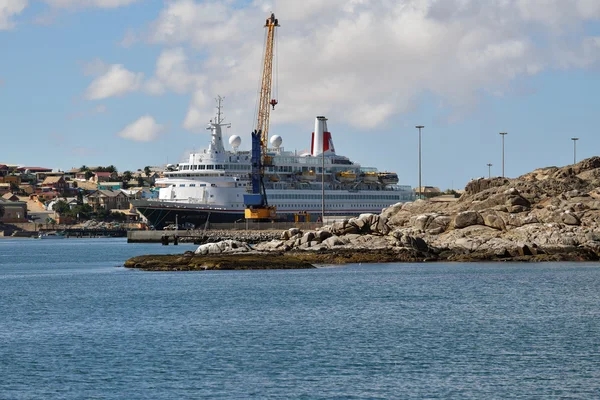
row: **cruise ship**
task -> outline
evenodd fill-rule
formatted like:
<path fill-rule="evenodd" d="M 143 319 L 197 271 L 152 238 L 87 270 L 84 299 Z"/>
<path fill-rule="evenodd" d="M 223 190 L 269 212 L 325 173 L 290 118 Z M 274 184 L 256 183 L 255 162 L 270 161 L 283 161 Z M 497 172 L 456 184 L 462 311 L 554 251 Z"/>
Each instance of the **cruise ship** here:
<path fill-rule="evenodd" d="M 299 215 L 318 222 L 322 217 L 357 216 L 363 213 L 379 213 L 384 208 L 396 203 L 414 200 L 414 192 L 409 185 L 398 185 L 398 175 L 393 172 L 383 172 L 371 167 L 364 167 L 346 157 L 336 154 L 331 134 L 327 128 L 327 118 L 318 115 L 315 121 L 315 130 L 312 134 L 311 152 L 284 151 L 281 136 L 275 135 L 270 138 L 267 156 L 272 160 L 270 166 L 265 167 L 264 176 L 265 191 L 269 205 L 276 206 L 278 219 L 292 221 Z M 222 121 L 221 98 L 217 98 L 217 117 L 209 122 L 207 129 L 211 131 L 211 141 L 208 148 L 190 154 L 188 159 L 175 165 L 168 165 L 164 175 L 154 183 L 159 190 L 158 198 L 135 200 L 131 202 L 156 230 L 174 224 L 190 228 L 203 226 L 207 221 L 214 223 L 244 221 L 244 194 L 251 192 L 251 151 L 238 151 L 242 139 L 237 135 L 229 136 L 230 151 L 223 144 L 223 128 L 230 126 Z"/>

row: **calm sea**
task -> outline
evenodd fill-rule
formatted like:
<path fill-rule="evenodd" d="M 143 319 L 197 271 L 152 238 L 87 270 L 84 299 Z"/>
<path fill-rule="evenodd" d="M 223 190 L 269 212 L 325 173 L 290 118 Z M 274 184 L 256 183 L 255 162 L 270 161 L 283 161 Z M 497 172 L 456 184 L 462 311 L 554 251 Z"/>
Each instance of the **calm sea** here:
<path fill-rule="evenodd" d="M 201 398 L 310 399 L 589 399 L 600 398 L 600 265 L 591 263 L 515 264 L 394 264 L 354 265 L 297 271 L 246 271 L 155 273 L 116 268 L 133 255 L 178 252 L 195 248 L 190 245 L 171 246 L 128 244 L 122 239 L 4 240 L 0 240 L 0 399 L 197 399 Z"/>

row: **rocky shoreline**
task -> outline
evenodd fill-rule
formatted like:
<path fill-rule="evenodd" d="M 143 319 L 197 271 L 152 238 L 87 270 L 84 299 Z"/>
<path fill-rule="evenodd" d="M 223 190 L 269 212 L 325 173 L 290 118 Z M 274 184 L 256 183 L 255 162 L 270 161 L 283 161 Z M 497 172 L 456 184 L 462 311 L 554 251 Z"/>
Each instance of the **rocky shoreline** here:
<path fill-rule="evenodd" d="M 598 261 L 600 257 L 600 157 L 593 157 L 570 166 L 542 168 L 514 179 L 503 178 L 479 179 L 469 182 L 464 193 L 457 201 L 442 202 L 435 199 L 396 204 L 383 210 L 381 214 L 366 214 L 326 226 L 314 231 L 303 232 L 295 228 L 281 232 L 276 239 L 271 233 L 251 248 L 245 243 L 232 240 L 201 245 L 195 253 L 203 258 L 218 255 L 230 258 L 233 266 L 243 252 L 246 257 L 257 257 L 259 265 L 261 257 L 273 257 L 277 254 L 312 264 L 334 264 L 362 262 L 473 261 Z M 249 262 L 246 258 L 241 264 Z"/>

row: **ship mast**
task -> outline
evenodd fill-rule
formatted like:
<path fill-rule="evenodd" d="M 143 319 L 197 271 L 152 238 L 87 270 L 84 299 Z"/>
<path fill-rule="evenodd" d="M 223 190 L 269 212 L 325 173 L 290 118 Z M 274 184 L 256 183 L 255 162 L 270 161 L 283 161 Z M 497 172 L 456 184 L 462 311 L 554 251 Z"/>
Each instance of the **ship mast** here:
<path fill-rule="evenodd" d="M 218 95 L 216 99 L 217 105 L 217 115 L 214 123 L 212 119 L 206 129 L 211 131 L 211 142 L 209 146 L 209 152 L 217 154 L 223 154 L 225 150 L 223 145 L 222 138 L 222 132 L 221 127 L 230 127 L 230 124 L 224 124 L 222 123 L 224 119 L 222 111 L 222 102 L 224 98 Z"/>

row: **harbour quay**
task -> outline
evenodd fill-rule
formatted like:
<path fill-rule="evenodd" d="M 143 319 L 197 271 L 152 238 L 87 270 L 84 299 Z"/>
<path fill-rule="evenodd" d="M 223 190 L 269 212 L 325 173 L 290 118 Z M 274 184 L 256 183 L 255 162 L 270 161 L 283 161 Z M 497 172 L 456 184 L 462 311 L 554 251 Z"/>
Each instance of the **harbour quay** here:
<path fill-rule="evenodd" d="M 132 230 L 127 232 L 127 243 L 161 243 L 166 244 L 189 243 L 202 243 L 211 242 L 229 239 L 247 242 L 251 244 L 280 238 L 283 231 L 294 227 L 303 230 L 314 230 L 322 226 L 321 222 L 307 223 L 281 222 L 247 222 L 249 223 L 229 224 L 211 224 L 205 229 L 183 230 Z"/>

